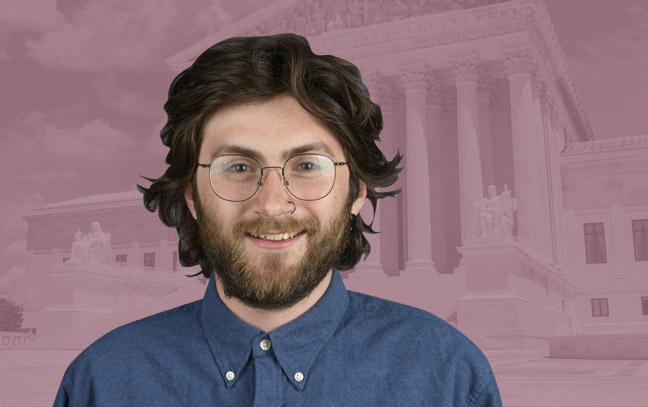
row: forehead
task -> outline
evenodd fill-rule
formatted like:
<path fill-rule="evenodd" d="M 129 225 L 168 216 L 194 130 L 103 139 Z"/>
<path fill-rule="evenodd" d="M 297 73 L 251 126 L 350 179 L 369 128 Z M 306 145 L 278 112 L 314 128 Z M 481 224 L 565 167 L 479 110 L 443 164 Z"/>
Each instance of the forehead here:
<path fill-rule="evenodd" d="M 200 155 L 201 160 L 207 160 L 219 155 L 228 153 L 247 154 L 264 161 L 274 161 L 284 159 L 293 154 L 305 152 L 319 152 L 337 159 L 343 159 L 343 148 L 335 135 L 327 128 L 323 122 L 308 112 L 291 96 L 281 96 L 269 100 L 252 104 L 227 106 L 219 110 L 211 116 L 204 126 Z"/>

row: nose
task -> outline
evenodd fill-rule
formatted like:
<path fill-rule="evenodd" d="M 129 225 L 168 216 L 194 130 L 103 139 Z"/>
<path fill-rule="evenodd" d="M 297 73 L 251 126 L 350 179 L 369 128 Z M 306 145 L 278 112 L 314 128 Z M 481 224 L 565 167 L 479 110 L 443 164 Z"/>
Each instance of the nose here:
<path fill-rule="evenodd" d="M 269 218 L 274 218 L 282 215 L 291 213 L 293 210 L 293 205 L 289 202 L 295 200 L 288 191 L 281 172 L 281 168 L 266 168 L 263 175 L 262 182 L 256 194 L 253 198 L 253 210 L 261 216 Z"/>

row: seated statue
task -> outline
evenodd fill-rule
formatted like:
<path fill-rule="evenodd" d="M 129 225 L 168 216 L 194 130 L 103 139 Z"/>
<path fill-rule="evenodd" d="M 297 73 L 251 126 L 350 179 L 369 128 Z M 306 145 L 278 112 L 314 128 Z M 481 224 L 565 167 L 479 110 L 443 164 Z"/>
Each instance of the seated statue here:
<path fill-rule="evenodd" d="M 479 237 L 492 236 L 512 236 L 513 216 L 515 200 L 511 198 L 511 192 L 506 185 L 504 191 L 499 195 L 496 194 L 496 189 L 495 185 L 489 185 L 488 190 L 489 196 L 484 198 L 476 204 L 477 218 L 479 226 Z"/>
<path fill-rule="evenodd" d="M 92 232 L 85 235 L 79 230 L 75 233 L 74 241 L 72 244 L 70 262 L 81 263 L 89 263 L 106 264 L 109 256 L 111 247 L 110 234 L 102 231 L 99 223 L 95 221 L 91 223 Z"/>

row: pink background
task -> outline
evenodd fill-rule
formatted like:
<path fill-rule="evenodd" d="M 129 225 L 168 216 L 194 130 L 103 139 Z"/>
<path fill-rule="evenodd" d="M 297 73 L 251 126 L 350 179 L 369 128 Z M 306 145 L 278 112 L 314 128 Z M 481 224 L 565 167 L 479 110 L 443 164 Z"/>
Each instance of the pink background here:
<path fill-rule="evenodd" d="M 95 194 L 133 190 L 141 175 L 154 177 L 163 173 L 166 150 L 159 140 L 159 131 L 165 120 L 162 108 L 170 82 L 175 75 L 164 60 L 231 23 L 262 7 L 266 3 L 256 0 L 191 1 L 69 0 L 0 0 L 0 166 L 3 175 L 0 180 L 0 294 L 10 294 L 19 289 L 25 259 L 27 223 L 21 218 L 31 210 L 47 204 Z M 623 137 L 648 134 L 648 3 L 644 0 L 545 0 L 546 5 L 596 139 Z M 573 392 L 585 391 L 575 385 Z"/>

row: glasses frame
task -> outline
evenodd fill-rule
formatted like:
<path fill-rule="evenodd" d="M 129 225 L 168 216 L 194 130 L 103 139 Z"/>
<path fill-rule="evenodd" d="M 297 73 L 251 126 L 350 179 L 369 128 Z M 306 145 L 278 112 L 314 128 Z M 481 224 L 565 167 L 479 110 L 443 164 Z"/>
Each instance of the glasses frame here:
<path fill-rule="evenodd" d="M 209 173 L 210 186 L 214 194 L 221 199 L 230 202 L 243 202 L 252 198 L 258 191 L 263 182 L 264 170 L 274 168 L 281 169 L 281 173 L 283 185 L 291 196 L 297 199 L 304 201 L 315 201 L 323 199 L 330 194 L 335 184 L 337 174 L 336 167 L 349 164 L 346 162 L 337 162 L 332 158 L 324 154 L 310 153 L 299 153 L 291 156 L 287 158 L 282 166 L 262 166 L 259 161 L 253 157 L 243 154 L 223 154 L 216 157 L 208 164 L 197 163 L 198 167 L 206 168 L 210 168 L 215 160 L 221 157 L 228 156 L 239 156 L 249 158 L 256 162 L 261 170 L 256 189 L 248 198 L 241 200 L 231 200 L 224 198 L 216 193 L 212 181 L 211 170 Z M 299 198 L 290 191 L 287 180 L 284 174 L 286 163 L 295 157 L 306 155 L 312 155 L 324 157 L 330 160 L 334 166 L 333 182 L 330 188 L 324 196 L 316 199 L 307 199 Z"/>

